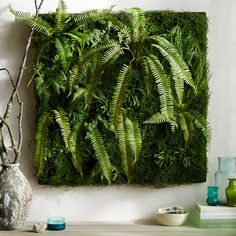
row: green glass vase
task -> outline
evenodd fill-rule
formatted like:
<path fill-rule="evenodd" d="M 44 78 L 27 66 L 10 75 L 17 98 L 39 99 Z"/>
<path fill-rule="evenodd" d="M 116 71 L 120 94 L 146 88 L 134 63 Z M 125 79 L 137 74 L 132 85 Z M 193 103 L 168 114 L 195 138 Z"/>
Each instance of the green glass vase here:
<path fill-rule="evenodd" d="M 236 178 L 231 178 L 230 177 L 228 186 L 225 190 L 227 201 L 227 205 L 231 207 L 236 207 Z"/>

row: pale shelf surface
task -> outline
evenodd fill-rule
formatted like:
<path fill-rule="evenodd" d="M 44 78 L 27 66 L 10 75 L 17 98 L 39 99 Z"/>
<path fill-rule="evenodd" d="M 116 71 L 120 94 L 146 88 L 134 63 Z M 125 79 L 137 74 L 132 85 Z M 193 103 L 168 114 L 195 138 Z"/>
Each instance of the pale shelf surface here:
<path fill-rule="evenodd" d="M 146 224 L 142 222 L 138 221 L 134 221 L 130 222 L 89 222 L 71 223 L 67 223 L 65 230 L 59 231 L 50 231 L 46 230 L 45 232 L 38 234 L 44 236 L 55 236 L 53 235 L 62 236 L 169 236 L 173 235 L 186 236 L 195 236 L 199 235 L 204 236 L 236 236 L 236 228 L 214 229 L 201 229 L 191 226 L 187 226 L 171 227 L 163 226 L 152 224 Z M 13 235 L 20 236 L 33 236 L 37 235 L 35 232 L 32 232 L 33 223 L 27 223 L 22 230 L 18 231 L 0 231 L 0 236 L 9 236 Z"/>

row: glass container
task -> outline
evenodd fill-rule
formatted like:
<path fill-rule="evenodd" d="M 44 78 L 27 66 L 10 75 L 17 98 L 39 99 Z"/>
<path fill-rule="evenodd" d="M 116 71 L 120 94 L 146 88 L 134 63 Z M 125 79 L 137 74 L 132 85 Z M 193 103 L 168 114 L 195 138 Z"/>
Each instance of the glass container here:
<path fill-rule="evenodd" d="M 231 178 L 233 179 L 229 179 L 229 183 L 227 188 L 225 190 L 227 201 L 227 205 L 231 207 L 236 207 L 236 178 Z"/>
<path fill-rule="evenodd" d="M 217 186 L 208 186 L 207 204 L 211 206 L 215 206 L 219 204 L 218 193 L 219 187 Z"/>
<path fill-rule="evenodd" d="M 236 157 L 218 157 L 218 169 L 215 174 L 215 185 L 219 187 L 219 203 L 223 205 L 226 205 L 227 203 L 225 191 L 226 187 L 228 186 L 229 178 L 236 178 Z"/>
<path fill-rule="evenodd" d="M 47 220 L 47 229 L 50 230 L 64 230 L 65 228 L 65 218 L 60 216 L 55 216 L 53 217 L 49 217 Z"/>

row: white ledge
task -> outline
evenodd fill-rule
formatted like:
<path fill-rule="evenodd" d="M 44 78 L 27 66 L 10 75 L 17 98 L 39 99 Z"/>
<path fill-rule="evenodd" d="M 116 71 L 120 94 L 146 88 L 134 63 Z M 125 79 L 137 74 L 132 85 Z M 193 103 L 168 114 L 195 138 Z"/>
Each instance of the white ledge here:
<path fill-rule="evenodd" d="M 46 236 L 55 236 L 53 235 L 62 236 L 169 236 L 173 235 L 190 236 L 195 236 L 199 235 L 204 236 L 236 236 L 236 228 L 225 228 L 201 229 L 190 225 L 178 226 L 179 227 L 162 226 L 155 224 L 147 223 L 143 221 L 131 221 L 129 222 L 78 222 L 80 223 L 72 222 L 67 222 L 65 230 L 55 231 L 51 231 L 47 230 L 39 235 Z M 22 230 L 16 231 L 0 231 L 0 236 L 9 236 L 13 235 L 20 236 L 34 236 L 37 234 L 31 231 L 34 223 L 28 222 L 23 228 Z"/>

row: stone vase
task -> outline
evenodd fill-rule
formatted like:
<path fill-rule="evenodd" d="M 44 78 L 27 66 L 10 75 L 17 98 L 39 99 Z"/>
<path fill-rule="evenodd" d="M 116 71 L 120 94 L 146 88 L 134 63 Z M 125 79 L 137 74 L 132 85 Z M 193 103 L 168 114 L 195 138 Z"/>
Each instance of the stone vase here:
<path fill-rule="evenodd" d="M 21 228 L 24 224 L 28 216 L 31 205 L 32 199 L 32 192 L 31 187 L 28 181 L 19 168 L 19 164 L 1 164 L 2 168 L 0 172 L 0 229 L 5 230 L 16 230 Z"/>

